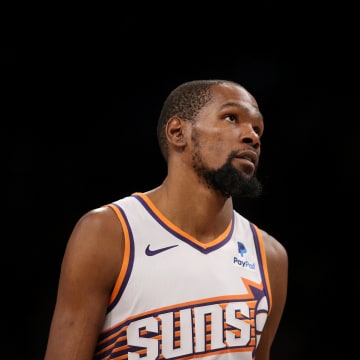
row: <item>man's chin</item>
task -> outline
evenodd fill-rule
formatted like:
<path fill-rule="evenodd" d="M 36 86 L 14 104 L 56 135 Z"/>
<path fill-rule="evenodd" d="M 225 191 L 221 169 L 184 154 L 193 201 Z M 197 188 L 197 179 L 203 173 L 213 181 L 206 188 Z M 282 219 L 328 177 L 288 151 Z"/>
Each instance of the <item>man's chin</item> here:
<path fill-rule="evenodd" d="M 240 158 L 235 158 L 234 161 L 235 161 L 232 165 L 234 169 L 245 177 L 248 178 L 250 178 L 255 175 L 254 174 L 256 170 L 255 164 L 252 162 L 248 160 Z"/>

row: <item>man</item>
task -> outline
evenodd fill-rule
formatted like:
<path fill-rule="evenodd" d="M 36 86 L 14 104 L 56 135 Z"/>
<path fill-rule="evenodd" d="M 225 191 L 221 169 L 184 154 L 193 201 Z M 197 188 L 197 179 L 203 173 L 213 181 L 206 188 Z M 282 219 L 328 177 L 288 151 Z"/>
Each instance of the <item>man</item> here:
<path fill-rule="evenodd" d="M 241 215 L 233 207 L 233 197 L 255 197 L 260 195 L 262 187 L 256 176 L 260 153 L 260 140 L 264 130 L 263 118 L 255 99 L 245 88 L 234 82 L 222 80 L 200 80 L 182 84 L 172 91 L 165 101 L 159 118 L 157 131 L 160 148 L 167 164 L 168 171 L 163 183 L 156 188 L 144 193 L 137 193 L 86 213 L 77 223 L 69 239 L 62 265 L 56 305 L 50 330 L 45 360 L 132 359 L 187 359 L 208 357 L 212 359 L 269 360 L 271 347 L 285 306 L 287 292 L 288 260 L 287 252 L 281 243 Z"/>

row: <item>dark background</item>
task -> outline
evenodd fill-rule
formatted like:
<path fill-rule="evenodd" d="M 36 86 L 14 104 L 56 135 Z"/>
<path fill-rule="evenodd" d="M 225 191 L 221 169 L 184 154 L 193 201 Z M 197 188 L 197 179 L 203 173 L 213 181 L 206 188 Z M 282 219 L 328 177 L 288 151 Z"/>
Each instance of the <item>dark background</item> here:
<path fill-rule="evenodd" d="M 348 359 L 354 338 L 359 301 L 356 257 L 357 239 L 353 229 L 357 225 L 359 185 L 358 108 L 360 99 L 356 41 L 356 25 L 351 20 L 351 10 L 312 13 L 313 8 L 294 9 L 285 16 L 277 14 L 281 7 L 263 6 L 260 18 L 248 12 L 246 25 L 242 14 L 206 20 L 198 26 L 198 17 L 183 18 L 181 22 L 170 19 L 156 23 L 154 18 L 141 19 L 132 15 L 99 23 L 83 16 L 64 24 L 57 18 L 57 26 L 41 27 L 34 22 L 31 35 L 24 32 L 28 44 L 2 49 L 2 134 L 5 209 L 3 243 L 3 328 L 6 334 L 2 348 L 4 358 L 35 360 L 43 357 L 54 304 L 61 261 L 67 240 L 75 223 L 84 212 L 136 191 L 145 191 L 158 185 L 165 176 L 165 166 L 157 146 L 155 128 L 162 103 L 170 90 L 184 81 L 203 78 L 226 78 L 243 84 L 258 100 L 265 122 L 260 171 L 265 185 L 263 196 L 258 200 L 234 201 L 237 210 L 275 236 L 287 248 L 289 255 L 289 280 L 288 301 L 273 348 L 272 359 L 317 359 L 319 353 L 325 358 Z M 277 16 L 268 18 L 267 9 Z M 345 24 L 339 32 L 339 20 Z M 51 16 L 45 23 L 52 24 Z"/>

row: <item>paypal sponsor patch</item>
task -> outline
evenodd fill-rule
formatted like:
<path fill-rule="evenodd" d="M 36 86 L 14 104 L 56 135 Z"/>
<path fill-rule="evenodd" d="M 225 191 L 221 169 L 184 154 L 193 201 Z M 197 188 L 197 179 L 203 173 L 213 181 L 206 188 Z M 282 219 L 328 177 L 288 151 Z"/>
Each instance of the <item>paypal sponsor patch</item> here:
<path fill-rule="evenodd" d="M 254 262 L 250 262 L 247 260 L 241 259 L 237 257 L 234 256 L 233 261 L 234 264 L 245 269 L 248 269 L 252 271 L 255 271 L 255 264 Z"/>
<path fill-rule="evenodd" d="M 253 271 L 257 270 L 256 269 L 255 263 L 246 259 L 247 250 L 244 244 L 240 242 L 237 242 L 238 248 L 237 246 L 238 253 L 239 255 L 233 257 L 233 264 L 242 268 L 247 269 Z"/>

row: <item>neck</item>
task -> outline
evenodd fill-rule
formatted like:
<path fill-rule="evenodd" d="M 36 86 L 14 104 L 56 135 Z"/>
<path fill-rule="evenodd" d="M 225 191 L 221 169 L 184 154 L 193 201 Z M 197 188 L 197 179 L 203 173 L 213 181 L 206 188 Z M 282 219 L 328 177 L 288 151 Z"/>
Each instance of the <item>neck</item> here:
<path fill-rule="evenodd" d="M 233 202 L 231 197 L 227 198 L 220 194 L 204 186 L 195 185 L 191 186 L 195 182 L 191 181 L 186 184 L 186 180 L 182 181 L 178 179 L 174 182 L 168 176 L 160 186 L 146 193 L 149 198 L 164 216 L 179 228 L 203 242 L 211 241 L 223 232 L 231 221 L 233 208 Z"/>

